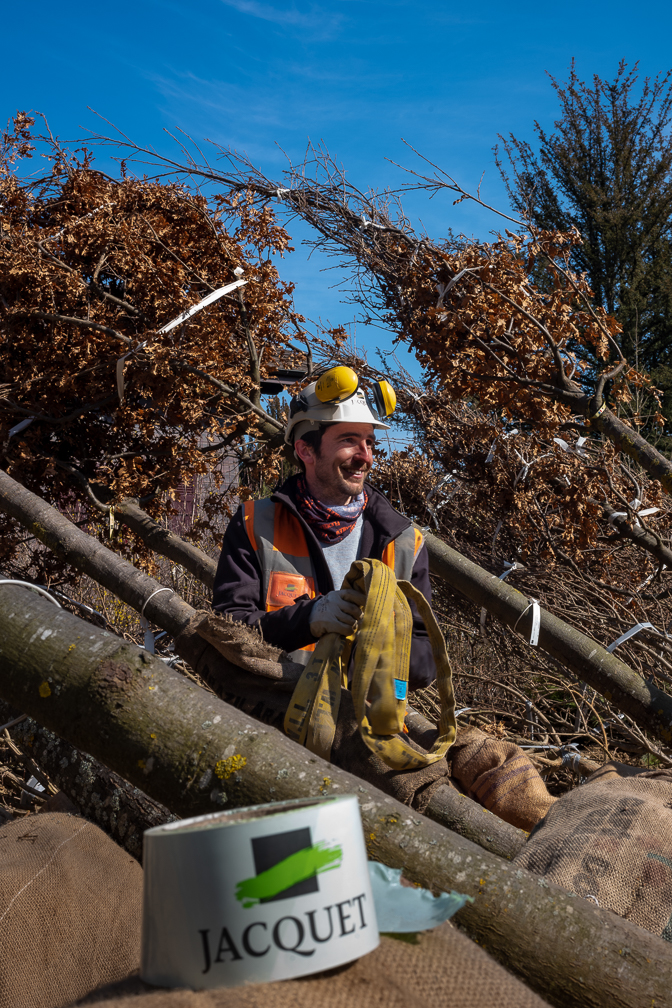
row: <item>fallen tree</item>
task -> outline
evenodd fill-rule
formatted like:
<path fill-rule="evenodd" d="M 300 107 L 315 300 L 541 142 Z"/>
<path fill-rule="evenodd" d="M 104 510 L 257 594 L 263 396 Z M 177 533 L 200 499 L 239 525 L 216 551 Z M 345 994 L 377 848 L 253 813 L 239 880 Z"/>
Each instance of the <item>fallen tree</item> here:
<path fill-rule="evenodd" d="M 260 406 L 260 383 L 274 368 L 302 365 L 306 355 L 290 343 L 300 326 L 291 301 L 291 286 L 280 279 L 272 257 L 288 247 L 289 237 L 269 213 L 260 213 L 247 200 L 217 202 L 161 182 L 128 178 L 123 171 L 117 180 L 94 167 L 90 156 L 61 144 L 52 136 L 42 144 L 32 133 L 34 118 L 21 113 L 0 137 L 0 213 L 2 217 L 0 308 L 4 317 L 0 341 L 0 459 L 23 482 L 63 510 L 77 509 L 79 518 L 108 510 L 128 498 L 139 497 L 156 517 L 164 513 L 179 486 L 194 487 L 200 481 L 213 490 L 207 514 L 200 514 L 202 532 L 211 533 L 230 512 L 229 474 L 232 457 L 244 458 L 246 440 L 259 432 L 268 440 L 282 431 L 283 423 Z M 20 529 L 3 521 L 0 556 L 12 561 L 20 550 Z M 152 563 L 141 537 L 128 545 Z M 28 167 L 37 145 L 40 156 Z"/>
<path fill-rule="evenodd" d="M 78 745 L 181 816 L 269 801 L 351 792 L 358 796 L 371 857 L 403 870 L 411 880 L 436 891 L 454 888 L 474 896 L 474 903 L 464 908 L 456 919 L 467 933 L 538 991 L 562 1008 L 596 1008 L 608 1002 L 620 1008 L 672 1004 L 672 962 L 667 944 L 635 926 L 521 870 L 421 816 L 365 782 L 315 757 L 270 727 L 263 726 L 188 681 L 139 648 L 94 627 L 17 586 L 0 586 L 0 620 L 6 631 L 0 645 L 2 697 L 72 743 Z"/>
<path fill-rule="evenodd" d="M 177 818 L 169 810 L 88 754 L 67 742 L 32 718 L 25 717 L 12 727 L 12 740 L 35 761 L 53 784 L 72 801 L 81 814 L 98 825 L 138 860 L 143 858 L 143 831 Z M 18 712 L 0 699 L 0 721 L 7 722 L 15 718 Z"/>
<path fill-rule="evenodd" d="M 320 151 L 313 165 L 290 169 L 287 187 L 281 190 L 243 163 L 205 175 L 228 192 L 190 190 L 188 174 L 199 165 L 168 164 L 182 176 L 180 185 L 100 174 L 91 160 L 48 136 L 36 138 L 30 117 L 18 116 L 0 151 L 7 278 L 1 283 L 7 330 L 0 355 L 8 389 L 0 401 L 5 466 L 16 480 L 34 490 L 153 576 L 164 555 L 210 586 L 222 527 L 238 499 L 265 493 L 285 467 L 278 450 L 285 418 L 279 400 L 261 401 L 280 365 L 286 383 L 330 362 L 350 363 L 365 384 L 377 375 L 339 328 L 326 332 L 294 313 L 290 289 L 270 265 L 269 250 L 281 251 L 289 239 L 269 208 L 301 214 L 331 251 L 350 261 L 361 283 L 355 297 L 415 351 L 425 374 L 416 382 L 384 365 L 398 393 L 397 422 L 412 438 L 408 450 L 380 460 L 373 480 L 393 504 L 495 576 L 516 560 L 512 582 L 562 620 L 605 646 L 637 624 L 654 624 L 621 645 L 620 658 L 661 691 L 672 678 L 672 648 L 658 628 L 669 623 L 660 585 L 669 575 L 672 510 L 659 483 L 628 464 L 613 446 L 639 423 L 628 403 L 645 377 L 613 358 L 615 322 L 591 306 L 586 284 L 568 268 L 580 236 L 527 231 L 486 245 L 419 238 L 390 198 L 355 191 Z M 525 732 L 525 703 L 541 701 L 554 742 L 583 726 L 583 740 L 601 734 L 605 749 L 621 741 L 666 763 L 670 758 L 629 719 L 622 722 L 608 701 L 583 696 L 570 674 L 557 689 L 555 662 L 501 622 L 481 625 L 458 574 L 437 592 L 437 613 L 449 630 L 460 690 L 469 707 L 483 700 L 473 683 L 475 630 L 480 669 L 502 688 L 485 702 L 505 716 L 508 733 Z M 23 527 L 9 518 L 3 527 L 3 564 L 17 576 L 49 583 L 78 579 L 53 553 L 25 547 Z M 50 170 L 28 177 L 26 157 L 45 143 Z M 577 339 L 606 363 L 602 376 L 583 370 Z M 21 355 L 24 351 L 41 366 L 27 378 Z M 599 432 L 615 418 L 620 426 L 612 442 Z M 443 178 L 419 182 L 433 192 L 446 186 Z M 532 282 L 544 272 L 553 284 Z M 640 443 L 633 456 L 647 461 Z"/>
<path fill-rule="evenodd" d="M 539 646 L 580 679 L 593 687 L 615 706 L 668 745 L 672 740 L 672 697 L 645 680 L 614 655 L 585 635 L 544 610 L 540 608 Z M 533 620 L 532 601 L 517 590 L 476 565 L 431 534 L 427 538 L 431 569 L 468 598 L 529 639 Z"/>
<path fill-rule="evenodd" d="M 360 304 L 367 319 L 379 320 L 415 351 L 431 382 L 449 399 L 477 399 L 490 410 L 554 429 L 576 417 L 584 419 L 672 494 L 672 463 L 619 414 L 625 407 L 639 424 L 632 387 L 645 388 L 657 403 L 660 394 L 641 373 L 626 360 L 618 342 L 622 326 L 594 301 L 586 276 L 575 272 L 575 251 L 584 241 L 575 226 L 565 231 L 545 230 L 491 208 L 426 159 L 431 175 L 410 171 L 413 180 L 393 193 L 359 189 L 323 147 L 311 149 L 303 163 L 288 165 L 283 186 L 267 177 L 243 155 L 214 144 L 225 170 L 203 161 L 200 148 L 182 149 L 176 160 L 128 140 L 95 135 L 99 143 L 124 151 L 124 156 L 155 167 L 179 180 L 219 185 L 228 195 L 243 193 L 261 206 L 302 218 L 315 232 L 314 246 L 340 260 L 352 282 L 351 299 Z M 488 244 L 472 240 L 433 240 L 415 233 L 399 202 L 399 192 L 420 190 L 432 196 L 444 191 L 458 202 L 471 199 L 518 228 Z M 584 347 L 599 367 L 590 369 L 580 353 Z M 611 383 L 610 400 L 605 399 L 606 383 Z M 545 281 L 535 283 L 534 269 Z M 665 422 L 657 413 L 655 424 Z"/>
<path fill-rule="evenodd" d="M 112 592 L 123 601 L 174 636 L 178 635 L 196 611 L 171 590 L 166 588 L 95 539 L 79 529 L 62 514 L 42 499 L 13 480 L 4 470 L 0 470 L 0 509 L 18 521 L 58 557 Z"/>
<path fill-rule="evenodd" d="M 149 618 L 176 638 L 179 652 L 194 668 L 202 667 L 202 655 L 205 650 L 215 676 L 208 676 L 208 684 L 219 694 L 246 698 L 255 715 L 272 723 L 282 723 L 288 695 L 268 694 L 269 681 L 255 676 L 246 676 L 195 633 L 184 633 L 196 612 L 173 592 L 163 587 L 93 538 L 77 528 L 55 509 L 15 482 L 0 469 L 0 507 L 19 520 L 59 556 L 103 585 L 139 612 L 145 612 Z M 427 813 L 438 821 L 482 844 L 484 848 L 509 858 L 514 857 L 523 839 L 521 831 L 500 820 L 467 798 L 456 793 L 443 794 L 440 800 L 430 802 Z M 433 728 L 428 722 L 424 730 Z M 257 695 L 260 703 L 255 707 Z M 75 745 L 87 746 L 76 741 Z"/>
<path fill-rule="evenodd" d="M 176 638 L 195 613 L 184 601 L 79 529 L 47 503 L 18 484 L 0 469 L 0 508 L 20 522 L 62 559 L 90 576 Z M 623 662 L 590 639 L 548 613 L 542 611 L 539 645 L 583 680 L 605 695 L 610 702 L 666 743 L 672 739 L 672 698 L 652 684 L 646 682 Z M 429 533 L 427 539 L 431 568 L 469 598 L 485 607 L 509 626 L 518 628 L 529 636 L 532 620 L 531 604 L 523 595 L 457 553 Z"/>

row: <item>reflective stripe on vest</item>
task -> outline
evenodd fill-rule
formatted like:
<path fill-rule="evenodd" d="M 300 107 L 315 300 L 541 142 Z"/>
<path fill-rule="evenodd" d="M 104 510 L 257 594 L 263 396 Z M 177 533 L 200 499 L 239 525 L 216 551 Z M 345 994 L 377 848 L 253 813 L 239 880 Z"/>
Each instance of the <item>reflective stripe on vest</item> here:
<path fill-rule="evenodd" d="M 421 532 L 411 526 L 403 531 L 397 538 L 388 543 L 384 550 L 381 558 L 383 563 L 394 571 L 397 580 L 411 580 L 415 560 L 423 544 L 423 538 Z"/>
<path fill-rule="evenodd" d="M 258 558 L 262 576 L 262 605 L 266 612 L 276 611 L 288 605 L 293 605 L 296 598 L 306 595 L 315 598 L 315 573 L 302 526 L 298 520 L 285 506 L 277 505 L 268 498 L 257 501 L 246 501 L 243 506 L 244 526 L 251 544 Z M 305 666 L 316 644 L 311 644 L 290 653 L 291 659 Z"/>
<path fill-rule="evenodd" d="M 297 598 L 306 594 L 311 598 L 316 597 L 315 587 L 316 577 L 303 529 L 298 519 L 285 507 L 267 498 L 259 501 L 248 501 L 243 504 L 244 526 L 253 549 L 257 556 L 262 574 L 262 600 L 265 611 L 276 611 L 287 605 L 292 605 Z M 395 573 L 397 580 L 410 580 L 416 558 L 423 544 L 422 533 L 410 526 L 384 548 L 381 560 Z M 291 659 L 305 665 L 316 645 L 311 644 L 290 653 Z"/>

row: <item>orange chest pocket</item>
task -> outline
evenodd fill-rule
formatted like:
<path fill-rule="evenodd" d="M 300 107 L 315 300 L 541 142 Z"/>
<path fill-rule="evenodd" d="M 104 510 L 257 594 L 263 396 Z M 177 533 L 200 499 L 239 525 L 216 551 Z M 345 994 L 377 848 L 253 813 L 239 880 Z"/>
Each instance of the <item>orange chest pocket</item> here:
<path fill-rule="evenodd" d="M 313 578 L 306 578 L 300 575 L 277 571 L 272 571 L 270 578 L 266 601 L 267 609 L 278 608 L 294 604 L 295 600 L 303 595 L 307 595 L 311 598 L 315 597 Z"/>

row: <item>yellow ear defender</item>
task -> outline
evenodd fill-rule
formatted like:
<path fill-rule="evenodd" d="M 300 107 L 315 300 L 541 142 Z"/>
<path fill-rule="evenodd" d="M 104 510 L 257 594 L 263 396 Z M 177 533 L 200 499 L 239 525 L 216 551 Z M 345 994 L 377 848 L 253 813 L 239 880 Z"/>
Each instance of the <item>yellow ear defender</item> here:
<path fill-rule="evenodd" d="M 352 398 L 359 389 L 359 379 L 353 369 L 343 365 L 330 368 L 318 379 L 315 385 L 315 395 L 322 404 L 337 404 Z M 380 379 L 371 386 L 372 405 L 381 419 L 390 416 L 396 408 L 396 394 L 390 383 L 384 379 Z M 307 409 L 307 404 L 301 408 Z"/>
<path fill-rule="evenodd" d="M 359 380 L 354 370 L 346 366 L 336 366 L 326 371 L 317 381 L 315 387 L 315 394 L 322 403 L 336 403 L 344 401 L 354 395 L 359 387 Z"/>
<path fill-rule="evenodd" d="M 390 416 L 395 410 L 397 401 L 395 392 L 389 381 L 382 379 L 374 383 L 372 387 L 372 394 L 376 410 L 378 414 L 381 418 Z"/>

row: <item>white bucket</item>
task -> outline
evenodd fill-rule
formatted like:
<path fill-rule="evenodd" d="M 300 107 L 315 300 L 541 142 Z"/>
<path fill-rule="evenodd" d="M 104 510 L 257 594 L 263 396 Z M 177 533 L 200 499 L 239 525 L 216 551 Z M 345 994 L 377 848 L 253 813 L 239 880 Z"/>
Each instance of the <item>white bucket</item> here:
<path fill-rule="evenodd" d="M 329 969 L 361 957 L 378 946 L 379 938 L 358 801 L 353 795 L 315 799 L 299 799 L 210 814 L 153 828 L 144 833 L 144 897 L 141 977 L 149 983 L 162 986 L 186 986 L 195 989 L 234 986 L 297 977 Z"/>

